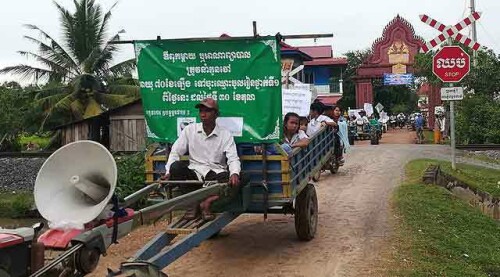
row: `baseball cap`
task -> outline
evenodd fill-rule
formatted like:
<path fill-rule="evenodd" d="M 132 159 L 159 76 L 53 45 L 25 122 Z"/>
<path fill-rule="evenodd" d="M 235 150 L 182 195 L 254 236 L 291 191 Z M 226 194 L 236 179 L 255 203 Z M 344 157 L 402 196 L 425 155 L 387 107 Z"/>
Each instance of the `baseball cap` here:
<path fill-rule="evenodd" d="M 196 104 L 195 108 L 199 108 L 202 106 L 204 106 L 208 108 L 213 109 L 217 111 L 219 111 L 219 109 L 217 101 L 212 98 L 206 98 L 200 102 L 197 104 Z"/>

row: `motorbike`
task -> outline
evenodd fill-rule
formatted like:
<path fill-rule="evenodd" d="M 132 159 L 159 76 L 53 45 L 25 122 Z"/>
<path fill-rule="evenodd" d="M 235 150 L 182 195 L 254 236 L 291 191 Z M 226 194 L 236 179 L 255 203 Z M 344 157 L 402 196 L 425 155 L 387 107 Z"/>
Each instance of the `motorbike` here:
<path fill-rule="evenodd" d="M 408 120 L 407 127 L 407 128 L 412 130 L 413 131 L 417 130 L 416 129 L 415 124 L 415 117 L 412 113 L 412 116 L 411 114 Z"/>
<path fill-rule="evenodd" d="M 404 126 L 405 128 L 406 122 L 406 121 L 404 117 L 398 117 L 397 120 L 397 125 L 401 130 Z"/>
<path fill-rule="evenodd" d="M 379 119 L 378 122 L 381 126 L 381 130 L 384 134 L 385 133 L 388 131 L 388 120 L 386 119 Z"/>
<path fill-rule="evenodd" d="M 390 120 L 389 121 L 389 126 L 393 129 L 395 129 L 397 125 L 397 122 L 395 117 L 391 116 Z"/>

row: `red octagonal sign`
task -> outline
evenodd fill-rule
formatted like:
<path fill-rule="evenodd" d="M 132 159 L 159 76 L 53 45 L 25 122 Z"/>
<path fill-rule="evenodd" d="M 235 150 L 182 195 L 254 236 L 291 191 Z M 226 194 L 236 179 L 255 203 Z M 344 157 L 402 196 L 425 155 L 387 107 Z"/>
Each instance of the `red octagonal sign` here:
<path fill-rule="evenodd" d="M 433 58 L 433 73 L 440 79 L 444 82 L 459 82 L 469 73 L 470 69 L 470 57 L 461 47 L 457 46 L 446 46 L 439 50 Z"/>

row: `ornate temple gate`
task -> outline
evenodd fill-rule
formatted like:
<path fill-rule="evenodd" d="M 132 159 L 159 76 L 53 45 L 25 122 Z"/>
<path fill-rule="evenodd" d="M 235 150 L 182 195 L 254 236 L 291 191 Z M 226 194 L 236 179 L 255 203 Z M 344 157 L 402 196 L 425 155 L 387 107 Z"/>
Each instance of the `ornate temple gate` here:
<path fill-rule="evenodd" d="M 415 56 L 424 44 L 423 39 L 416 35 L 413 27 L 408 21 L 398 15 L 385 27 L 382 36 L 375 41 L 372 46 L 372 53 L 367 59 L 357 70 L 357 76 L 354 78 L 356 86 L 356 107 L 363 108 L 364 103 L 374 103 L 372 79 L 383 78 L 384 73 L 404 74 L 409 73 L 414 73 L 413 65 Z"/>

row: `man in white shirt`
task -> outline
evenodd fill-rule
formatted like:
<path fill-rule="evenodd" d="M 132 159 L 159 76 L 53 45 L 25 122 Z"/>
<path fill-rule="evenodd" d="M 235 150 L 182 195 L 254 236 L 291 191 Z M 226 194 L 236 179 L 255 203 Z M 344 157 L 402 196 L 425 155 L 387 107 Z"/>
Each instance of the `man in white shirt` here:
<path fill-rule="evenodd" d="M 237 187 L 240 182 L 240 178 L 241 164 L 238 156 L 234 139 L 229 131 L 221 127 L 216 124 L 216 119 L 219 114 L 219 108 L 217 102 L 211 98 L 206 98 L 195 106 L 199 111 L 199 116 L 202 123 L 193 123 L 185 127 L 176 141 L 173 145 L 166 166 L 166 173 L 162 179 L 179 180 L 193 180 L 227 182 L 233 187 Z M 200 205 L 203 210 L 203 216 L 212 219 L 213 215 L 209 213 L 210 204 L 214 201 L 218 199 L 218 196 L 211 196 L 201 203 Z M 181 185 L 180 189 L 183 194 L 201 188 L 201 186 L 189 186 Z M 181 162 L 179 157 L 189 152 L 189 166 Z M 186 213 L 186 218 L 191 219 L 197 217 L 197 209 Z"/>
<path fill-rule="evenodd" d="M 312 136 L 320 130 L 322 126 L 326 125 L 331 126 L 337 126 L 336 122 L 329 117 L 325 115 L 323 115 L 324 108 L 323 104 L 319 102 L 316 102 L 310 105 L 310 120 L 307 127 L 307 133 L 306 131 L 307 136 L 311 137 Z"/>

